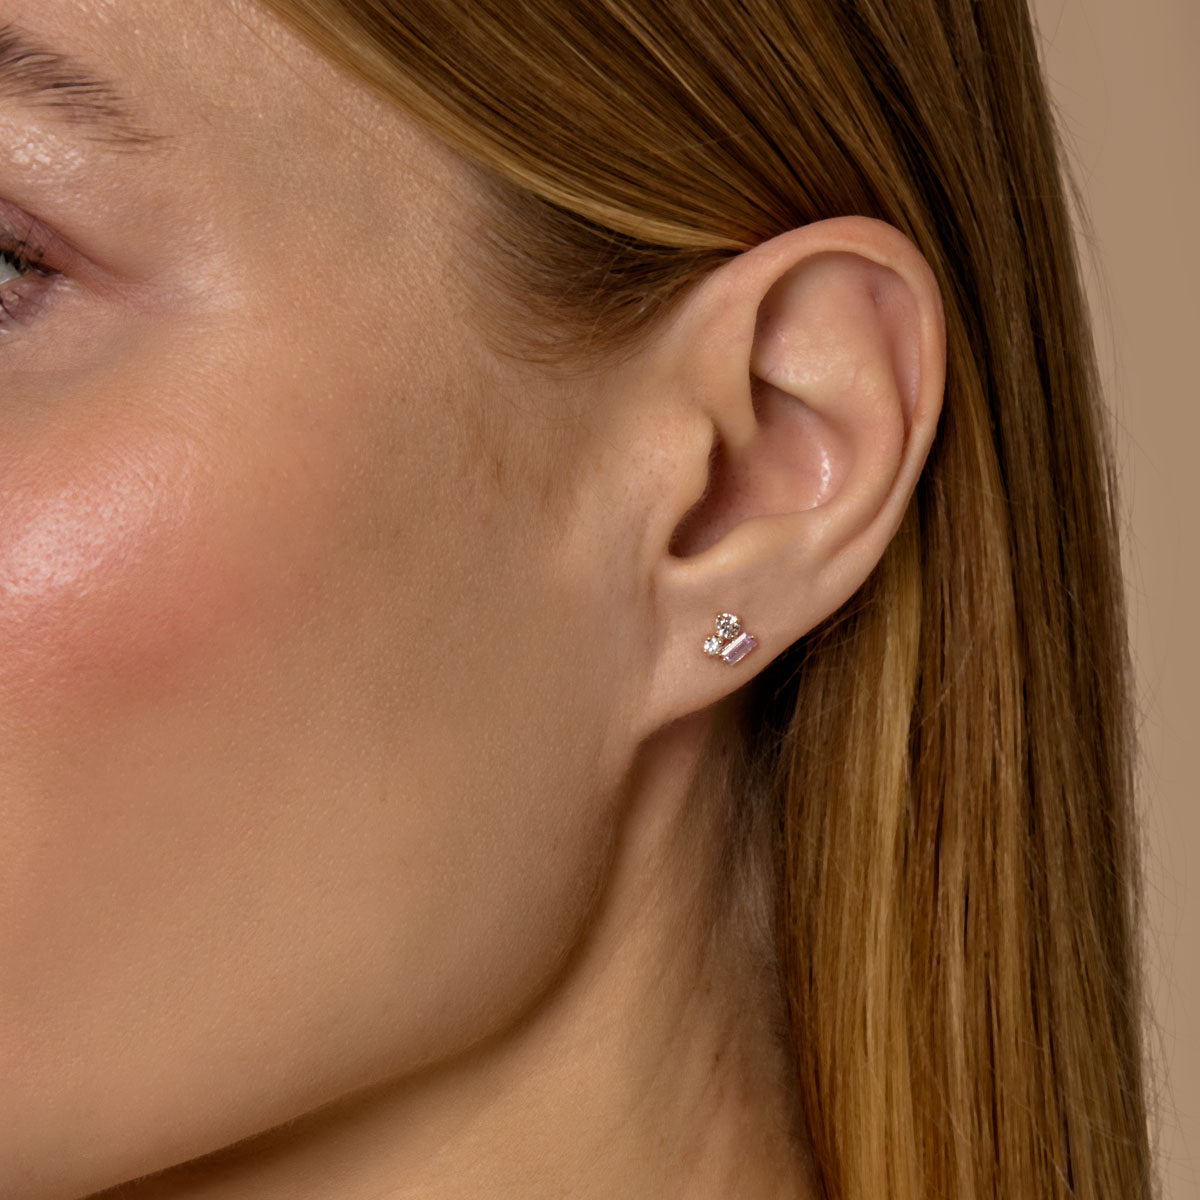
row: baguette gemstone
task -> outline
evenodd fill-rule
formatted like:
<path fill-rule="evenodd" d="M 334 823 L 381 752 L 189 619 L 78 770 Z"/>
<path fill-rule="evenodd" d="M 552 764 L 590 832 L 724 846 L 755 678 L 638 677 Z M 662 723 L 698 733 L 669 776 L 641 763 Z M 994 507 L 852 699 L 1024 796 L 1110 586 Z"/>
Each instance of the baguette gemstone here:
<path fill-rule="evenodd" d="M 735 665 L 758 645 L 757 640 L 747 632 L 743 632 L 721 650 L 721 657 L 730 665 Z"/>

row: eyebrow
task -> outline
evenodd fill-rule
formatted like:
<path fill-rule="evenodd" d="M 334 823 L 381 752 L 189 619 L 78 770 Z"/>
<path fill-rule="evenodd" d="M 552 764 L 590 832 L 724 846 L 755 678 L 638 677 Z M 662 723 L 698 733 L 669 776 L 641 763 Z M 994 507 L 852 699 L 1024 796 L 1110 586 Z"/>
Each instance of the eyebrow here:
<path fill-rule="evenodd" d="M 153 147 L 167 141 L 164 137 L 142 126 L 135 117 L 132 108 L 114 84 L 94 74 L 79 60 L 41 44 L 27 31 L 13 23 L 0 24 L 0 98 L 14 101 L 28 107 L 50 110 L 74 127 L 81 129 L 87 138 L 116 150 L 135 150 Z"/>

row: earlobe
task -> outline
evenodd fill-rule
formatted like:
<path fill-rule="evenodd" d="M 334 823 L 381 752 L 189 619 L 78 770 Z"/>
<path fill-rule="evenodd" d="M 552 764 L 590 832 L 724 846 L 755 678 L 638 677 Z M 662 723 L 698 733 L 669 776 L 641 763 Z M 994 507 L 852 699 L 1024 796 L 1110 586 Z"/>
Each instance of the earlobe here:
<path fill-rule="evenodd" d="M 941 301 L 934 275 L 915 245 L 893 226 L 870 218 L 845 216 L 803 226 L 739 256 L 702 282 L 693 307 L 676 328 L 678 383 L 711 423 L 712 440 L 702 492 L 681 515 L 654 566 L 655 615 L 662 634 L 650 700 L 656 720 L 673 720 L 720 698 L 850 598 L 880 559 L 903 517 L 935 433 L 945 376 L 945 339 Z M 731 671 L 711 645 L 714 617 L 721 612 L 736 614 L 762 648 Z"/>

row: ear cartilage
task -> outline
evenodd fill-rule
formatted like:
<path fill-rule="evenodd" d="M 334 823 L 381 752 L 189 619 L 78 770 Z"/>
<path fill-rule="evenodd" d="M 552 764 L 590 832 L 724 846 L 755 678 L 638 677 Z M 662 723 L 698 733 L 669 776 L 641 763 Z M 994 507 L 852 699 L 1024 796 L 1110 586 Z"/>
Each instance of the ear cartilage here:
<path fill-rule="evenodd" d="M 742 629 L 740 618 L 732 613 L 724 612 L 717 614 L 715 621 L 716 635 L 708 637 L 703 644 L 703 651 L 710 656 L 719 656 L 731 666 L 738 663 L 758 645 L 757 639 L 750 633 Z"/>

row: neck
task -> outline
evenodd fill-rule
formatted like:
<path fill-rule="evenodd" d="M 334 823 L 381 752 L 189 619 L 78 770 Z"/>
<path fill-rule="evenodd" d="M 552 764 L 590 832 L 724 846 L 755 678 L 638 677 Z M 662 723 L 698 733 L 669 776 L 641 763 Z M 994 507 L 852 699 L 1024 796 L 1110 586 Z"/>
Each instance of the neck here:
<path fill-rule="evenodd" d="M 376 1087 L 220 1152 L 103 1194 L 106 1200 L 290 1200 L 298 1196 L 351 1200 L 420 1197 L 424 1200 L 661 1198 L 770 1200 L 816 1195 L 806 1159 L 793 1133 L 784 1054 L 774 1032 L 781 1018 L 777 988 L 748 950 L 744 914 L 724 914 L 713 922 L 710 899 L 720 870 L 712 855 L 727 834 L 719 806 L 686 795 L 705 727 L 683 721 L 657 739 L 632 792 L 630 814 L 593 927 L 550 993 L 516 1028 L 424 1074 Z"/>

